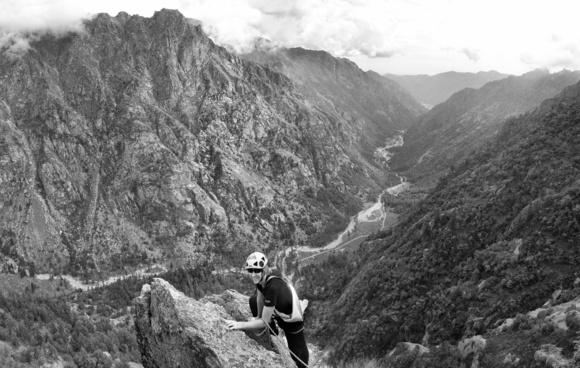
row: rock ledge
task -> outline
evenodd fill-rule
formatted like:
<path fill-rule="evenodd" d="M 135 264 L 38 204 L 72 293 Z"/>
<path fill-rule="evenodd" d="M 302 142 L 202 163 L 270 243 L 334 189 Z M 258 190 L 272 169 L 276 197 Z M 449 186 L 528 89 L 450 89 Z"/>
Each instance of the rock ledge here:
<path fill-rule="evenodd" d="M 241 331 L 229 331 L 223 322 L 224 319 L 233 319 L 223 307 L 208 300 L 200 301 L 187 297 L 163 279 L 155 278 L 151 285 L 144 285 L 140 297 L 136 300 L 135 321 L 138 341 L 144 368 L 203 367 L 251 368 L 266 367 L 292 367 L 291 363 L 284 357 L 272 351 L 268 351 Z M 239 299 L 245 298 L 241 294 Z M 233 293 L 228 291 L 228 296 Z"/>

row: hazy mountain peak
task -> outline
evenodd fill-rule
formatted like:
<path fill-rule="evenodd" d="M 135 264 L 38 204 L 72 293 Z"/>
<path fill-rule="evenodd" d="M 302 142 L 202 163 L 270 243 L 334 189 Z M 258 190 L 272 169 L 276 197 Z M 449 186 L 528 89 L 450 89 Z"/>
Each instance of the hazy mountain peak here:
<path fill-rule="evenodd" d="M 411 127 L 405 135 L 405 144 L 393 158 L 391 167 L 406 170 L 412 180 L 432 179 L 432 183 L 450 167 L 457 164 L 461 160 L 473 149 L 486 142 L 486 140 L 494 136 L 508 117 L 515 116 L 538 107 L 545 99 L 552 98 L 565 88 L 580 81 L 580 72 L 571 73 L 561 72 L 551 74 L 545 69 L 538 69 L 521 76 L 514 76 L 490 82 L 478 89 L 467 88 L 455 93 L 446 101 L 438 105 L 417 120 L 417 124 Z"/>
<path fill-rule="evenodd" d="M 521 76 L 524 78 L 540 78 L 544 76 L 550 75 L 550 72 L 548 68 L 537 68 L 533 70 L 526 73 Z"/>
<path fill-rule="evenodd" d="M 384 74 L 383 76 L 398 83 L 412 95 L 419 102 L 433 106 L 438 104 L 449 98 L 454 93 L 466 88 L 479 88 L 491 81 L 502 79 L 509 75 L 499 73 L 495 71 L 472 73 L 463 73 L 451 71 L 430 76 L 426 75 L 408 75 L 404 76 L 391 74 Z"/>
<path fill-rule="evenodd" d="M 254 49 L 258 51 L 273 51 L 279 48 L 279 46 L 274 43 L 270 40 L 265 38 L 259 37 L 258 36 L 255 40 L 254 45 Z"/>

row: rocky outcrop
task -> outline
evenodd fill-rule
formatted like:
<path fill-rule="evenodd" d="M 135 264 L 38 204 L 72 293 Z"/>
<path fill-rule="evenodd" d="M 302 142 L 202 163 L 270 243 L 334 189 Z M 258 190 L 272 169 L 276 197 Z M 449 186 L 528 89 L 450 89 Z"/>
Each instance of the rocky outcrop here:
<path fill-rule="evenodd" d="M 164 280 L 157 277 L 150 285 L 144 285 L 140 297 L 136 300 L 135 321 L 138 342 L 144 368 L 203 367 L 245 368 L 272 367 L 295 367 L 284 347 L 274 338 L 273 343 L 278 344 L 276 348 L 285 355 L 266 349 L 242 331 L 230 331 L 224 323 L 224 319 L 246 320 L 250 314 L 247 298 L 236 292 L 228 291 L 221 295 L 209 297 L 199 301 L 187 297 Z"/>
<path fill-rule="evenodd" d="M 547 345 L 542 345 L 540 349 L 535 352 L 534 357 L 535 361 L 544 363 L 548 366 L 552 368 L 574 368 L 574 367 L 570 359 L 565 358 L 562 354 L 562 349 L 555 346 L 551 344 L 545 344 Z"/>
<path fill-rule="evenodd" d="M 458 344 L 458 351 L 463 359 L 469 359 L 471 363 L 468 367 L 475 368 L 480 367 L 480 359 L 487 344 L 486 339 L 479 335 L 475 336 L 461 340 Z"/>
<path fill-rule="evenodd" d="M 393 350 L 389 353 L 389 357 L 394 357 L 403 355 L 406 356 L 411 355 L 416 356 L 420 356 L 430 352 L 430 349 L 426 347 L 419 344 L 408 342 L 402 342 L 397 344 Z"/>
<path fill-rule="evenodd" d="M 580 296 L 570 301 L 556 305 L 556 297 L 547 302 L 545 306 L 528 313 L 528 316 L 546 321 L 552 324 L 556 327 L 563 330 L 567 330 L 571 329 L 577 331 L 580 327 Z M 559 297 L 561 293 L 561 290 L 556 291 L 553 296 Z"/>

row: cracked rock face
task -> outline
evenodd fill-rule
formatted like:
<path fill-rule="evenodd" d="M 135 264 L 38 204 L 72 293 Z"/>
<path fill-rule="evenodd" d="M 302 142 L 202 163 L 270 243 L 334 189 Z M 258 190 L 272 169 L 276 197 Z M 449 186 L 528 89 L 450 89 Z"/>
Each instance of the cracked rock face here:
<path fill-rule="evenodd" d="M 136 314 L 135 325 L 144 368 L 203 367 L 245 368 L 272 367 L 294 367 L 290 357 L 266 349 L 242 331 L 230 331 L 222 320 L 227 319 L 240 318 L 250 316 L 246 297 L 231 291 L 199 301 L 187 297 L 163 279 L 156 278 L 152 284 L 144 286 L 141 295 L 136 302 Z M 228 314 L 226 309 L 234 312 L 235 316 Z"/>
<path fill-rule="evenodd" d="M 164 9 L 147 18 L 121 13 L 114 18 L 104 13 L 84 22 L 84 32 L 55 37 L 47 34 L 31 42 L 29 51 L 17 57 L 0 54 L 0 268 L 20 259 L 36 263 L 37 272 L 94 270 L 119 271 L 126 265 L 146 260 L 194 260 L 211 258 L 208 248 L 247 247 L 258 242 L 264 249 L 308 242 L 337 218 L 349 218 L 361 199 L 377 191 L 385 179 L 383 170 L 372 159 L 373 145 L 360 146 L 362 136 L 370 134 L 379 141 L 391 133 L 393 125 L 377 123 L 369 134 L 360 119 L 348 119 L 330 110 L 334 108 L 314 105 L 302 96 L 291 79 L 269 68 L 237 57 L 211 42 L 200 26 L 174 11 Z M 402 129 L 407 121 L 396 117 L 409 115 L 404 105 L 392 111 L 384 118 Z M 328 210 L 329 197 L 334 203 Z"/>

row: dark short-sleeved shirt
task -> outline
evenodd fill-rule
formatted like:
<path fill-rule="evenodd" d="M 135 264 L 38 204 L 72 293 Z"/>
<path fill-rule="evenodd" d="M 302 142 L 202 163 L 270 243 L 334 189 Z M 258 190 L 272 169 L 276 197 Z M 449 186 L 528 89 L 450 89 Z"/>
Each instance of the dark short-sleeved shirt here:
<path fill-rule="evenodd" d="M 264 296 L 264 306 L 269 307 L 273 307 L 280 312 L 289 315 L 292 313 L 292 293 L 288 285 L 281 279 L 277 277 L 273 277 L 267 281 L 265 288 L 258 284 L 257 288 Z M 300 331 L 303 327 L 303 322 L 296 322 L 288 323 L 278 316 L 275 316 L 279 326 L 286 331 L 291 333 Z"/>

